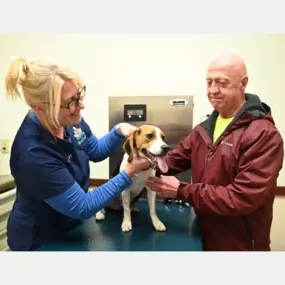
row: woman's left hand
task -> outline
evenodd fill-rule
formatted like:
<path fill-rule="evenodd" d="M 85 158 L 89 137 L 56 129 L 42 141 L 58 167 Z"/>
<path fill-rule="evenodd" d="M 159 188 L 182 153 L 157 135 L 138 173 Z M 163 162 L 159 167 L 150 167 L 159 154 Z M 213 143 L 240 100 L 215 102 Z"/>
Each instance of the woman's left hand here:
<path fill-rule="evenodd" d="M 119 133 L 124 136 L 127 137 L 135 130 L 138 128 L 128 123 L 126 123 L 122 122 L 124 123 L 119 123 L 116 128 L 118 133 Z"/>

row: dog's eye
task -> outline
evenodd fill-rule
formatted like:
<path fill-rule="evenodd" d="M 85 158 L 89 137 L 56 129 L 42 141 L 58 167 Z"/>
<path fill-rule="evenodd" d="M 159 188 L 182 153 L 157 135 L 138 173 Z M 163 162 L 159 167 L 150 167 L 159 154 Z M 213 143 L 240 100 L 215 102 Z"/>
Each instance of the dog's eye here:
<path fill-rule="evenodd" d="M 165 140 L 165 136 L 161 136 L 161 139 L 164 141 Z"/>
<path fill-rule="evenodd" d="M 146 137 L 147 139 L 151 139 L 155 136 L 152 134 L 147 134 Z"/>

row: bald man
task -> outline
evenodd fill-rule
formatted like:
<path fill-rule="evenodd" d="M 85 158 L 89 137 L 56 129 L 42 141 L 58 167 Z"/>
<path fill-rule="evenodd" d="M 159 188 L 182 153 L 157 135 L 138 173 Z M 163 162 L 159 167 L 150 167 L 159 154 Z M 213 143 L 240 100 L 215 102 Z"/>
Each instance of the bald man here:
<path fill-rule="evenodd" d="M 186 200 L 194 208 L 201 228 L 203 247 L 204 251 L 270 251 L 270 232 L 273 215 L 274 191 L 277 185 L 277 178 L 282 167 L 284 154 L 283 141 L 272 117 L 270 107 L 261 101 L 257 95 L 251 94 L 245 92 L 248 81 L 247 69 L 244 63 L 237 55 L 224 55 L 210 63 L 206 77 L 208 98 L 214 109 L 209 118 L 195 127 L 189 135 L 178 144 L 176 148 L 169 152 L 165 159 L 168 169 L 167 173 L 163 173 L 157 168 L 157 176 L 164 174 L 159 177 L 149 178 L 147 186 L 164 198 L 176 198 Z M 192 183 L 180 182 L 174 175 L 192 168 Z"/>

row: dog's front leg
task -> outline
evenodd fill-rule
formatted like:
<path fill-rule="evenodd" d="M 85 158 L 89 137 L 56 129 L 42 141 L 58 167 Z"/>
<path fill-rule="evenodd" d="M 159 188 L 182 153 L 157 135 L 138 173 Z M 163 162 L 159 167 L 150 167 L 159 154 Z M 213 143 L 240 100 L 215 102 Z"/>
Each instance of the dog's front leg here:
<path fill-rule="evenodd" d="M 122 231 L 125 232 L 132 230 L 131 213 L 130 200 L 131 194 L 129 190 L 124 190 L 121 195 L 122 196 L 123 212 L 123 221 L 121 227 Z"/>
<path fill-rule="evenodd" d="M 157 216 L 156 211 L 156 192 L 152 191 L 149 187 L 146 187 L 147 191 L 147 198 L 149 207 L 150 215 L 154 228 L 158 231 L 165 231 L 166 229 L 165 225 L 161 222 Z"/>

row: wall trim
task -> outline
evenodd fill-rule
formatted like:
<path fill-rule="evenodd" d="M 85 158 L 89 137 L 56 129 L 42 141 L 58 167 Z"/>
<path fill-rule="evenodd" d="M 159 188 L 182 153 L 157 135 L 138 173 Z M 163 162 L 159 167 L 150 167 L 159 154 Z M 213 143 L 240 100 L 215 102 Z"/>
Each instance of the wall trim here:
<path fill-rule="evenodd" d="M 105 183 L 109 181 L 109 179 L 90 179 L 89 181 L 89 185 L 92 187 L 96 187 L 100 186 Z"/>
<path fill-rule="evenodd" d="M 96 187 L 100 186 L 105 183 L 108 182 L 109 179 L 90 179 L 90 186 L 92 187 Z M 275 191 L 275 195 L 278 196 L 285 196 L 285 186 L 278 186 Z"/>
<path fill-rule="evenodd" d="M 275 191 L 275 195 L 278 196 L 285 196 L 285 186 L 278 186 Z"/>

